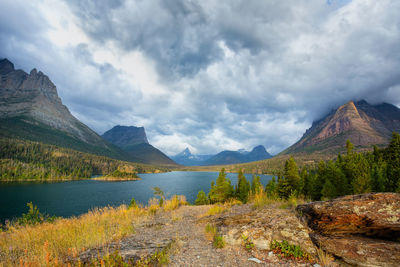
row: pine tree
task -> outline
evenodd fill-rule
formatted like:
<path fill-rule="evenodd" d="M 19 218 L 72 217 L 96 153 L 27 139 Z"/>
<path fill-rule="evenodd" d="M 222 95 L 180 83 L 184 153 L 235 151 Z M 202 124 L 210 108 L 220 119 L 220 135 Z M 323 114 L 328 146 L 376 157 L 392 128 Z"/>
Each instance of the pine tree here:
<path fill-rule="evenodd" d="M 253 194 L 254 194 L 262 190 L 263 190 L 263 186 L 260 181 L 260 177 L 258 176 L 253 175 L 253 177 L 251 185 L 251 190 Z"/>
<path fill-rule="evenodd" d="M 202 189 L 200 192 L 199 190 L 197 197 L 195 201 L 195 205 L 204 205 L 208 204 L 208 200 L 206 195 L 204 191 Z"/>
<path fill-rule="evenodd" d="M 272 177 L 272 178 L 267 184 L 265 188 L 265 192 L 266 192 L 268 197 L 271 198 L 275 198 L 277 195 L 277 185 L 275 177 Z"/>
<path fill-rule="evenodd" d="M 384 153 L 384 157 L 387 163 L 387 172 L 388 186 L 387 190 L 393 192 L 397 190 L 400 182 L 400 134 L 396 133 L 393 133 L 392 138 L 387 148 L 385 149 Z"/>
<path fill-rule="evenodd" d="M 335 197 L 336 197 L 337 193 L 335 188 L 333 184 L 331 183 L 330 179 L 328 179 L 326 180 L 321 192 L 323 198 L 331 199 Z"/>
<path fill-rule="evenodd" d="M 373 163 L 371 170 L 371 184 L 372 192 L 385 192 L 388 185 L 388 180 L 386 176 L 387 172 L 386 171 L 386 164 L 385 162 L 381 162 L 379 163 Z"/>
<path fill-rule="evenodd" d="M 225 170 L 226 169 L 222 168 L 216 181 L 215 186 L 212 181 L 210 192 L 208 196 L 210 200 L 211 203 L 223 202 L 228 199 L 228 198 L 233 196 L 233 188 L 231 184 L 231 182 L 226 176 Z"/>
<path fill-rule="evenodd" d="M 284 176 L 283 178 L 278 180 L 278 193 L 281 198 L 283 198 L 287 199 L 292 193 L 293 192 L 298 192 L 300 178 L 297 165 L 295 162 L 293 157 L 290 157 L 285 163 Z"/>
<path fill-rule="evenodd" d="M 238 199 L 244 203 L 246 203 L 248 199 L 248 195 L 250 190 L 250 184 L 245 177 L 241 169 L 240 169 L 238 173 L 238 183 L 236 187 L 236 191 L 235 194 Z"/>

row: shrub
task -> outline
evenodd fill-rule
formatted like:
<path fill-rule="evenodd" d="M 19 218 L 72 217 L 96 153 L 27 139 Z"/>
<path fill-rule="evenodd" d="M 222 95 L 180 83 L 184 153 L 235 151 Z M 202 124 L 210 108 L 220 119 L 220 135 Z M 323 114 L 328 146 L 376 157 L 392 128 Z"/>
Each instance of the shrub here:
<path fill-rule="evenodd" d="M 223 237 L 217 234 L 214 237 L 213 242 L 213 246 L 216 248 L 223 248 L 225 246 L 225 242 Z"/>
<path fill-rule="evenodd" d="M 50 216 L 46 214 L 40 213 L 38 207 L 31 202 L 30 202 L 26 204 L 29 208 L 29 209 L 27 213 L 23 214 L 21 218 L 17 219 L 17 223 L 20 225 L 33 225 L 45 222 L 54 222 L 56 218 L 55 216 Z"/>
<path fill-rule="evenodd" d="M 208 211 L 207 214 L 209 215 L 213 215 L 222 213 L 226 211 L 226 208 L 223 206 L 217 205 L 212 206 Z"/>
<path fill-rule="evenodd" d="M 297 245 L 289 244 L 288 241 L 284 240 L 281 242 L 274 240 L 271 243 L 271 248 L 275 254 L 279 255 L 284 257 L 291 258 L 298 260 L 302 259 L 310 261 L 312 258 L 309 254 L 303 251 L 302 251 L 301 247 Z"/>
<path fill-rule="evenodd" d="M 165 211 L 169 211 L 174 210 L 183 205 L 185 205 L 187 204 L 186 197 L 183 195 L 175 195 L 170 199 L 166 200 L 163 208 L 164 208 Z"/>
<path fill-rule="evenodd" d="M 129 208 L 137 208 L 138 207 L 134 198 L 131 199 L 128 209 Z"/>
<path fill-rule="evenodd" d="M 245 235 L 242 235 L 243 243 L 244 247 L 249 251 L 253 249 L 255 245 L 254 244 L 252 240 L 250 239 L 251 238 Z"/>
<path fill-rule="evenodd" d="M 197 197 L 195 201 L 195 205 L 204 205 L 208 204 L 208 199 L 204 191 L 202 190 L 198 192 Z"/>

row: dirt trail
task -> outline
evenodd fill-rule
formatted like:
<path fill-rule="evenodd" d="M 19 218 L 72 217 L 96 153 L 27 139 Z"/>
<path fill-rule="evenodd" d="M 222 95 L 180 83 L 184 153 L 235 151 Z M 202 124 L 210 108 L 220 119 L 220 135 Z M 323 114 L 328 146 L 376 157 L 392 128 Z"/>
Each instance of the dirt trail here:
<path fill-rule="evenodd" d="M 125 238 L 118 242 L 109 245 L 105 248 L 88 250 L 79 257 L 84 261 L 102 254 L 116 250 L 126 259 L 138 260 L 142 257 L 147 257 L 156 251 L 164 248 L 171 244 L 169 266 L 308 266 L 305 264 L 300 264 L 286 260 L 282 260 L 274 256 L 268 256 L 268 252 L 255 249 L 249 252 L 242 246 L 227 246 L 221 249 L 217 249 L 213 247 L 212 240 L 207 239 L 205 228 L 207 221 L 205 215 L 210 207 L 208 206 L 183 206 L 176 210 L 171 212 L 159 212 L 155 215 L 135 225 L 135 234 Z M 255 258 L 262 261 L 260 264 L 249 260 L 251 258 Z"/>

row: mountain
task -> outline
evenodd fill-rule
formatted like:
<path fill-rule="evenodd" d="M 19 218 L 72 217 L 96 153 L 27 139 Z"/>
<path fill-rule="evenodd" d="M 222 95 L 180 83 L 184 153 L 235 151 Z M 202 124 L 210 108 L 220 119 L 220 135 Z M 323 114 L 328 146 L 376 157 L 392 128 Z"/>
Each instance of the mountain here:
<path fill-rule="evenodd" d="M 232 164 L 243 163 L 262 160 L 267 159 L 272 157 L 266 150 L 264 146 L 260 145 L 253 148 L 252 152 L 236 151 L 223 151 L 215 155 L 204 162 L 203 165 L 217 165 Z"/>
<path fill-rule="evenodd" d="M 189 149 L 190 148 L 186 148 L 185 150 L 176 155 L 171 157 L 171 159 L 172 159 L 179 164 L 186 166 L 199 166 L 203 165 L 203 162 L 208 159 L 212 157 L 214 155 L 193 155 Z"/>
<path fill-rule="evenodd" d="M 264 146 L 261 145 L 256 147 L 250 152 L 246 151 L 242 149 L 237 151 L 223 151 L 215 155 L 193 155 L 188 148 L 171 158 L 178 163 L 187 166 L 193 166 L 216 165 L 233 164 L 250 162 L 255 161 L 271 158 L 271 155 L 265 150 Z"/>
<path fill-rule="evenodd" d="M 149 143 L 147 139 L 147 138 L 144 127 L 127 126 L 123 126 L 117 125 L 110 130 L 106 132 L 102 135 L 103 138 L 107 140 L 111 143 L 116 145 L 122 148 L 128 146 L 130 146 L 145 143 Z"/>
<path fill-rule="evenodd" d="M 136 162 L 151 164 L 166 165 L 178 165 L 162 152 L 156 148 L 149 144 L 145 131 L 144 127 L 126 126 L 122 126 L 118 125 L 107 131 L 102 135 L 104 139 L 120 148 L 128 155 L 130 160 Z"/>
<path fill-rule="evenodd" d="M 81 151 L 114 157 L 115 158 L 123 158 L 123 152 L 116 147 L 108 143 L 96 133 L 73 116 L 62 102 L 58 95 L 56 86 L 51 81 L 48 76 L 33 68 L 29 74 L 21 70 L 16 70 L 12 62 L 7 59 L 1 59 L 0 65 L 0 136 L 4 137 L 24 139 L 41 142 L 74 149 Z"/>
<path fill-rule="evenodd" d="M 400 109 L 393 105 L 387 103 L 383 103 L 378 105 L 372 105 L 363 100 L 358 102 L 351 101 L 341 106 L 336 110 L 331 111 L 328 115 L 312 124 L 311 128 L 308 129 L 300 140 L 289 148 L 282 152 L 282 154 L 290 154 L 303 152 L 310 153 L 317 151 L 327 153 L 336 153 L 344 148 L 347 138 L 356 146 L 360 148 L 387 144 L 390 140 L 393 131 L 400 132 Z"/>

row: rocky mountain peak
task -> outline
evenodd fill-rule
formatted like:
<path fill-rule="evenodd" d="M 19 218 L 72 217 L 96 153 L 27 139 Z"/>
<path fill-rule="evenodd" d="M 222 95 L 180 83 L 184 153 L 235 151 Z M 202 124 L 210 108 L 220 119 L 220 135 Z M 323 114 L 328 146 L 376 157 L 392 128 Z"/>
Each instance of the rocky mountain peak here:
<path fill-rule="evenodd" d="M 324 149 L 329 150 L 343 148 L 347 139 L 357 146 L 370 146 L 374 144 L 386 144 L 390 139 L 392 131 L 398 131 L 400 128 L 400 109 L 392 105 L 385 103 L 377 105 L 371 105 L 364 100 L 356 102 L 351 101 L 339 107 L 334 111 L 330 113 L 319 121 L 313 123 L 312 127 L 308 129 L 301 139 L 282 153 L 289 153 L 307 151 L 312 151 L 318 148 L 319 150 Z"/>
<path fill-rule="evenodd" d="M 6 58 L 5 59 L 1 59 L 0 62 L 0 74 L 6 74 L 15 70 L 14 68 L 14 64 L 11 62 Z"/>
<path fill-rule="evenodd" d="M 13 63 L 6 59 L 2 59 L 0 63 L 1 80 L 0 81 L 0 118 L 6 118 L 22 116 L 28 116 L 32 119 L 40 122 L 51 127 L 64 132 L 73 137 L 90 144 L 98 144 L 102 146 L 106 146 L 103 140 L 94 132 L 71 115 L 67 107 L 63 105 L 58 95 L 56 86 L 52 82 L 43 72 L 32 69 L 29 75 L 24 70 L 15 70 Z"/>
<path fill-rule="evenodd" d="M 192 154 L 189 148 L 187 146 L 183 151 L 176 155 L 179 156 L 192 156 Z"/>
<path fill-rule="evenodd" d="M 263 145 L 259 145 L 255 147 L 254 147 L 251 152 L 253 153 L 255 152 L 259 153 L 260 152 L 265 153 L 263 152 L 267 153 L 267 152 L 264 146 Z"/>
<path fill-rule="evenodd" d="M 150 142 L 148 142 L 144 127 L 126 126 L 122 126 L 118 125 L 107 131 L 102 135 L 104 139 L 105 139 L 111 143 L 116 145 L 120 147 L 124 147 L 134 145 L 145 143 L 147 144 Z"/>

